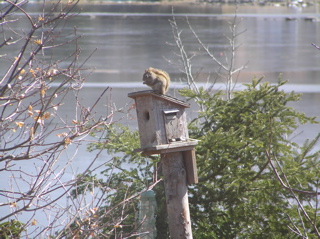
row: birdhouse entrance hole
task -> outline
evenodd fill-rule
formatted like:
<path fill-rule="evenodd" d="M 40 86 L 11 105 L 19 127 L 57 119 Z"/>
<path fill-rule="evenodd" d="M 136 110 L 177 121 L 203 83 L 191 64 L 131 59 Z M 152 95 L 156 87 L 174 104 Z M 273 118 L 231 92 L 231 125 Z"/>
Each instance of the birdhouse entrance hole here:
<path fill-rule="evenodd" d="M 146 110 L 144 113 L 144 117 L 145 121 L 149 121 L 150 117 L 149 111 Z"/>

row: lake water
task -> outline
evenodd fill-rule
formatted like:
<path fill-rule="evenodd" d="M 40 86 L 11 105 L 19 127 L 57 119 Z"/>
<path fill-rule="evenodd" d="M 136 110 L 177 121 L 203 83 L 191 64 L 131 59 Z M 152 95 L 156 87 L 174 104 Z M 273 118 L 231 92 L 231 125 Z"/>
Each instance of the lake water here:
<path fill-rule="evenodd" d="M 178 97 L 175 90 L 183 85 L 180 81 L 183 77 L 180 71 L 181 65 L 177 64 L 180 59 L 176 57 L 178 49 L 173 45 L 174 41 L 171 27 L 169 21 L 172 17 L 170 9 L 158 6 L 158 12 L 153 7 L 153 14 L 147 14 L 144 8 L 135 7 L 136 13 L 122 7 L 119 11 L 127 11 L 123 13 L 104 14 L 103 11 L 110 11 L 110 7 L 97 12 L 88 12 L 84 6 L 84 13 L 76 20 L 79 27 L 79 33 L 84 35 L 81 41 L 84 56 L 97 49 L 87 66 L 97 69 L 87 80 L 86 94 L 98 91 L 101 86 L 112 86 L 114 101 L 120 108 L 130 101 L 126 96 L 128 92 L 144 89 L 141 80 L 144 70 L 150 66 L 159 68 L 168 71 L 173 81 L 169 94 Z M 304 94 L 301 101 L 293 105 L 296 109 L 304 112 L 308 115 L 320 116 L 320 51 L 315 48 L 312 43 L 320 45 L 320 21 L 307 21 L 312 17 L 317 17 L 315 8 L 253 7 L 239 7 L 237 18 L 238 25 L 237 32 L 246 31 L 236 39 L 236 45 L 240 45 L 236 53 L 235 69 L 243 65 L 247 66 L 240 74 L 237 81 L 239 83 L 250 82 L 254 75 L 258 77 L 264 76 L 265 81 L 277 82 L 279 74 L 283 74 L 283 79 L 290 81 L 285 90 L 300 92 Z M 190 12 L 188 18 L 191 25 L 204 44 L 209 46 L 215 57 L 223 62 L 230 46 L 226 36 L 230 36 L 229 24 L 234 18 L 235 6 L 228 6 L 212 8 L 206 6 L 196 10 L 175 8 L 176 17 L 179 27 L 182 31 L 181 35 L 186 49 L 191 54 L 195 54 L 192 64 L 197 82 L 205 82 L 208 76 L 213 80 L 218 67 L 201 49 L 196 39 L 189 30 L 185 16 L 180 12 Z M 305 133 L 301 140 L 315 136 L 320 130 L 319 126 L 312 125 L 304 128 Z M 217 84 L 217 88 L 223 89 L 223 84 Z M 218 79 L 217 83 L 223 83 L 222 79 Z"/>
<path fill-rule="evenodd" d="M 112 87 L 112 102 L 118 108 L 124 107 L 132 102 L 126 95 L 131 92 L 146 89 L 141 80 L 144 70 L 150 66 L 166 70 L 171 76 L 173 83 L 168 94 L 179 98 L 176 90 L 184 86 L 183 75 L 180 71 L 179 58 L 174 54 L 179 50 L 173 45 L 174 39 L 169 21 L 172 17 L 170 5 L 134 5 L 116 5 L 92 6 L 81 5 L 82 14 L 70 19 L 64 30 L 70 33 L 76 25 L 79 34 L 83 35 L 79 42 L 82 49 L 80 61 L 95 52 L 85 66 L 96 70 L 88 78 L 81 94 L 85 104 L 89 106 L 95 101 L 97 96 L 108 86 Z M 305 20 L 311 17 L 320 17 L 313 8 L 240 7 L 237 17 L 238 24 L 237 32 L 246 31 L 236 39 L 236 43 L 239 47 L 236 53 L 236 67 L 247 66 L 240 74 L 237 80 L 239 91 L 242 83 L 250 82 L 254 75 L 258 77 L 265 76 L 265 81 L 276 82 L 281 72 L 284 79 L 289 81 L 288 85 L 283 88 L 287 91 L 294 91 L 303 93 L 302 100 L 291 105 L 310 116 L 320 116 L 320 51 L 315 48 L 312 43 L 320 45 L 320 22 Z M 189 22 L 199 37 L 210 49 L 219 60 L 224 61 L 228 55 L 229 44 L 226 36 L 230 36 L 229 24 L 234 18 L 234 6 L 211 7 L 207 5 L 197 5 L 192 7 L 175 7 L 175 12 L 186 50 L 195 56 L 193 60 L 193 70 L 199 83 L 204 83 L 210 74 L 213 80 L 219 67 L 207 57 L 190 31 L 186 22 L 185 14 L 189 16 Z M 73 170 L 67 171 L 66 177 L 73 177 L 74 172 L 80 172 L 92 161 L 92 154 L 87 152 L 84 146 L 79 149 L 78 156 L 74 158 Z M 319 125 L 307 125 L 298 130 L 296 141 L 300 143 L 307 138 L 313 138 L 320 130 Z M 73 115 L 72 97 L 66 99 L 61 115 Z M 122 123 L 128 124 L 133 128 L 137 128 L 137 121 L 127 119 L 125 114 L 117 113 L 116 118 L 123 118 Z M 107 110 L 105 105 L 109 102 L 105 100 L 97 109 L 97 115 L 105 115 Z M 60 58 L 68 53 L 62 48 L 55 51 L 55 55 Z M 219 78 L 215 89 L 224 89 L 224 82 Z M 192 107 L 188 112 L 189 119 L 196 115 L 196 108 Z M 98 163 L 102 163 L 110 157 L 105 153 L 99 158 Z M 24 166 L 34 170 L 35 166 L 23 161 Z M 28 22 L 21 22 L 17 29 L 26 27 Z M 1 187 L 5 187 L 7 182 L 1 181 Z M 2 63 L 1 70 L 5 67 Z"/>

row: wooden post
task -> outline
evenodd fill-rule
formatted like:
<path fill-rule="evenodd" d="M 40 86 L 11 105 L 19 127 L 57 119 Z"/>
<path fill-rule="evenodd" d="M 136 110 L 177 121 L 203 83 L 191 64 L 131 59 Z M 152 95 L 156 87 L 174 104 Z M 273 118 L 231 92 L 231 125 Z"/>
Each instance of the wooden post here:
<path fill-rule="evenodd" d="M 188 200 L 188 196 L 186 175 L 186 171 L 183 158 L 183 152 L 174 152 L 170 153 L 161 154 L 162 169 L 164 177 L 164 181 L 167 207 L 170 236 L 173 239 L 192 239 L 192 233 L 190 216 Z"/>

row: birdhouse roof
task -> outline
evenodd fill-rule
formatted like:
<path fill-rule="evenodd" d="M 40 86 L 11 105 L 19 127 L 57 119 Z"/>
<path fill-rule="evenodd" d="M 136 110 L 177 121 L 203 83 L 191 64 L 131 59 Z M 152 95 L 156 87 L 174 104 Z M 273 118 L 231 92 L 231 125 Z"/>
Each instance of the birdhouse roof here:
<path fill-rule="evenodd" d="M 167 95 L 157 94 L 153 92 L 155 91 L 150 90 L 146 90 L 144 91 L 140 91 L 129 93 L 128 96 L 129 97 L 134 99 L 138 97 L 145 96 L 151 96 L 160 100 L 168 101 L 169 102 L 180 105 L 181 106 L 186 108 L 190 108 L 190 104 L 189 104 L 185 102 Z"/>

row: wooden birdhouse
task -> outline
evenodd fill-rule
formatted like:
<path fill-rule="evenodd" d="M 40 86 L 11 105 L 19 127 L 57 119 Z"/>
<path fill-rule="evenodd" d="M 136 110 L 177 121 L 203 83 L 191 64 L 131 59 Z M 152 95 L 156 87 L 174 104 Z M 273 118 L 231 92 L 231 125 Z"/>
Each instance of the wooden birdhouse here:
<path fill-rule="evenodd" d="M 197 143 L 197 141 L 189 139 L 185 109 L 190 107 L 190 105 L 182 101 L 166 95 L 155 94 L 153 91 L 147 90 L 149 91 L 141 91 L 129 93 L 128 96 L 135 100 L 140 139 L 141 148 L 134 150 L 137 151 L 141 151 L 145 154 L 149 155 L 154 154 L 160 154 L 176 152 L 183 152 L 185 156 L 186 168 L 190 173 L 187 181 L 196 184 L 197 180 L 194 147 Z"/>

